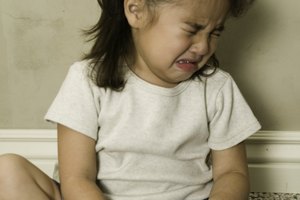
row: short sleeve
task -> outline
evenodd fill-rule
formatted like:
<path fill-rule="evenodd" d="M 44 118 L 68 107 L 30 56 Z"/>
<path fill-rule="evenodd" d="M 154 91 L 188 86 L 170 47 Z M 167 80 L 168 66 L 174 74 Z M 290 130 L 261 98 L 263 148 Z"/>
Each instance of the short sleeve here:
<path fill-rule="evenodd" d="M 88 136 L 96 140 L 97 138 L 98 125 L 97 121 L 97 111 L 95 103 L 95 99 L 92 90 L 91 86 L 91 82 L 88 77 L 86 72 L 87 70 L 86 64 L 82 62 L 79 62 L 72 65 L 69 70 L 65 79 L 58 93 L 45 116 L 45 120 L 55 123 L 63 124 L 63 125 Z"/>
<path fill-rule="evenodd" d="M 215 97 L 208 101 L 214 102 L 213 114 L 211 118 L 209 123 L 209 127 L 210 135 L 208 140 L 208 144 L 212 149 L 217 150 L 222 150 L 233 146 L 241 142 L 260 129 L 261 127 L 259 123 L 241 93 L 236 84 L 229 74 L 226 74 L 226 80 L 222 84 Z"/>

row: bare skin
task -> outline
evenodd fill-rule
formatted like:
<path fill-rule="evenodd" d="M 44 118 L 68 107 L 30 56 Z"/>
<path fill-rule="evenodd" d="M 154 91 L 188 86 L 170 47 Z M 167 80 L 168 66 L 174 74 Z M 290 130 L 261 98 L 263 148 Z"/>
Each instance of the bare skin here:
<path fill-rule="evenodd" d="M 104 200 L 104 197 L 100 189 L 96 183 L 97 173 L 97 167 L 95 147 L 95 140 L 86 136 L 85 135 L 60 124 L 58 124 L 58 158 L 60 165 L 60 171 L 61 189 L 64 199 L 65 200 L 81 200 L 85 199 L 92 200 Z"/>
<path fill-rule="evenodd" d="M 12 154 L 6 154 L 1 156 L 0 157 L 0 199 L 3 200 L 16 200 L 14 199 L 31 200 L 35 199 L 44 200 L 62 200 L 60 193 L 58 185 L 47 175 L 24 158 L 20 156 Z"/>
<path fill-rule="evenodd" d="M 211 192 L 209 200 L 247 200 L 250 189 L 247 161 L 246 152 L 244 142 L 225 150 L 219 151 L 212 151 L 213 173 L 214 185 Z"/>

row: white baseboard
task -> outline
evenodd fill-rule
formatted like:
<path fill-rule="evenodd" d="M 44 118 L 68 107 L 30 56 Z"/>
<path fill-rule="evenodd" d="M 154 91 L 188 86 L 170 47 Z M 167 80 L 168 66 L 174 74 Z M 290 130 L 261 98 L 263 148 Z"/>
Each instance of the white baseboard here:
<path fill-rule="evenodd" d="M 37 129 L 33 130 L 29 129 L 19 130 L 13 130 L 9 129 L 5 130 L 0 128 L 0 155 L 6 153 L 13 153 L 21 155 L 25 157 L 35 164 L 47 174 L 52 177 L 53 170 L 57 159 L 57 149 L 56 130 L 45 130 Z"/>
<path fill-rule="evenodd" d="M 300 132 L 270 131 L 260 131 L 246 140 L 248 157 L 250 176 L 252 191 L 259 192 L 275 192 L 300 193 Z M 50 176 L 52 175 L 54 165 L 57 159 L 56 134 L 56 130 L 0 130 L 0 154 L 9 153 L 14 153 L 22 155 L 31 161 Z"/>
<path fill-rule="evenodd" d="M 300 193 L 300 132 L 276 131 L 261 131 L 250 137 L 247 141 L 246 140 L 249 167 L 252 191 L 261 192 L 272 192 L 295 193 Z"/>

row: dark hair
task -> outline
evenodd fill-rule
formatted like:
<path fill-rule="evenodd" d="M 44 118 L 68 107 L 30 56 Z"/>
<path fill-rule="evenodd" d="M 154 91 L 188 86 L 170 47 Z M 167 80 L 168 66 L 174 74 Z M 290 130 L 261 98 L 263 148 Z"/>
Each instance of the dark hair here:
<path fill-rule="evenodd" d="M 89 41 L 95 41 L 89 53 L 84 56 L 84 59 L 90 60 L 90 65 L 92 68 L 90 75 L 92 79 L 99 87 L 110 88 L 114 90 L 122 90 L 125 85 L 124 74 L 125 72 L 124 67 L 130 60 L 135 51 L 130 27 L 125 16 L 124 9 L 124 0 L 98 0 L 98 4 L 101 6 L 102 12 L 99 20 L 91 29 L 86 31 L 86 35 L 90 36 Z M 229 14 L 233 17 L 238 17 L 244 13 L 248 7 L 254 0 L 229 0 L 231 4 Z M 213 68 L 214 70 L 219 67 L 219 63 L 215 55 L 213 55 L 208 63 L 193 75 L 192 78 L 202 76 L 206 76 L 205 71 L 209 68 Z M 145 2 L 148 7 L 157 5 L 157 3 L 163 3 L 171 0 L 145 0 Z"/>

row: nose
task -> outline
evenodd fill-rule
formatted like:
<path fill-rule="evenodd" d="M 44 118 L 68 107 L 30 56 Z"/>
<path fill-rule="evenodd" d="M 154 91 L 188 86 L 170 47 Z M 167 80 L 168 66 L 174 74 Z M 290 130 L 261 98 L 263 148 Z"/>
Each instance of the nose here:
<path fill-rule="evenodd" d="M 210 48 L 210 38 L 208 36 L 204 35 L 200 35 L 195 37 L 193 42 L 189 50 L 191 52 L 198 55 L 204 55 L 208 53 Z"/>

